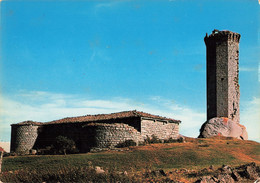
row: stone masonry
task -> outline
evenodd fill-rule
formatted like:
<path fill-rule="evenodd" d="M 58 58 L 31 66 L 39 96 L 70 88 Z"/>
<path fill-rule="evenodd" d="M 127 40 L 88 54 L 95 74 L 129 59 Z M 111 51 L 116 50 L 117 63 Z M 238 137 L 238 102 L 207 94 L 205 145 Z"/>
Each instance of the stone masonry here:
<path fill-rule="evenodd" d="M 23 152 L 26 154 L 28 154 L 30 149 L 32 149 L 35 143 L 36 139 L 38 135 L 38 125 L 33 123 L 25 123 L 27 124 L 16 125 L 12 126 L 11 137 L 11 147 L 16 147 L 16 151 L 19 152 Z"/>
<path fill-rule="evenodd" d="M 65 118 L 43 123 L 39 122 L 27 121 L 15 124 L 12 124 L 11 145 L 11 151 L 20 154 L 28 154 L 33 149 L 43 150 L 46 149 L 55 143 L 56 136 L 64 136 L 74 140 L 75 143 L 80 152 L 87 152 L 95 148 L 112 148 L 119 144 L 124 142 L 127 140 L 133 140 L 138 144 L 143 142 L 146 138 L 155 136 L 162 140 L 165 140 L 171 138 L 176 140 L 179 136 L 179 125 L 181 121 L 150 114 L 133 110 L 135 111 L 126 111 L 117 113 L 93 115 Z"/>
<path fill-rule="evenodd" d="M 211 35 L 207 35 L 204 39 L 207 49 L 207 120 L 208 120 L 214 117 L 227 117 L 235 122 L 239 123 L 240 119 L 239 112 L 239 106 L 240 94 L 238 81 L 238 77 L 239 51 L 239 46 L 240 34 L 229 31 L 222 31 L 214 30 Z"/>
<path fill-rule="evenodd" d="M 239 48 L 240 34 L 229 31 L 223 31 L 213 30 L 212 34 L 208 36 L 207 33 L 204 39 L 206 45 L 207 53 L 207 121 L 203 124 L 201 128 L 199 137 L 203 137 L 205 138 L 214 136 L 218 135 L 246 140 L 248 139 L 246 128 L 240 124 L 240 116 L 239 103 L 240 99 L 239 80 Z"/>
<path fill-rule="evenodd" d="M 92 149 L 112 148 L 119 144 L 124 142 L 127 140 L 132 140 L 136 142 L 138 145 L 138 143 L 143 141 L 143 139 L 140 132 L 138 131 L 133 127 L 126 124 L 120 123 L 109 124 L 103 123 L 91 123 L 83 127 L 84 128 L 82 136 L 82 141 L 83 141 L 81 149 L 88 151 Z"/>
<path fill-rule="evenodd" d="M 174 123 L 168 123 L 164 121 L 156 121 L 148 119 L 142 119 L 141 128 L 142 129 L 141 132 L 142 137 L 145 138 L 148 136 L 149 136 L 150 138 L 151 134 L 156 134 L 159 139 L 167 139 L 171 138 L 173 139 L 177 139 L 179 134 L 179 125 L 177 125 Z"/>

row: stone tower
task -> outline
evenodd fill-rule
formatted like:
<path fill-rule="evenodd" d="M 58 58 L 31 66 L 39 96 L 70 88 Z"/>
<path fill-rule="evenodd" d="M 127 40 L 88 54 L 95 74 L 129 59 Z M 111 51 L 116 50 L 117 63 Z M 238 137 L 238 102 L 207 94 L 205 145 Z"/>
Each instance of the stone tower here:
<path fill-rule="evenodd" d="M 216 117 L 224 117 L 228 118 L 237 123 L 239 123 L 240 119 L 239 112 L 239 106 L 240 94 L 238 81 L 239 67 L 239 46 L 240 34 L 229 31 L 222 31 L 214 30 L 210 36 L 206 35 L 204 39 L 206 45 L 207 53 L 207 120 Z"/>

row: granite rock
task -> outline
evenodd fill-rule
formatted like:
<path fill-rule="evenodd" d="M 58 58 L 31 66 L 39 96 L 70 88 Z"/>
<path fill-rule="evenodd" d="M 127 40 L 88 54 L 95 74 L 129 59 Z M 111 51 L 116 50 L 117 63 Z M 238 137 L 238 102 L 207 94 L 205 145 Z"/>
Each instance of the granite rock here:
<path fill-rule="evenodd" d="M 216 118 L 212 118 L 204 123 L 201 128 L 199 137 L 202 138 L 207 138 L 215 136 L 220 136 L 231 137 L 239 139 L 246 140 L 248 139 L 248 135 L 245 127 L 244 126 L 225 117 L 214 117 Z"/>

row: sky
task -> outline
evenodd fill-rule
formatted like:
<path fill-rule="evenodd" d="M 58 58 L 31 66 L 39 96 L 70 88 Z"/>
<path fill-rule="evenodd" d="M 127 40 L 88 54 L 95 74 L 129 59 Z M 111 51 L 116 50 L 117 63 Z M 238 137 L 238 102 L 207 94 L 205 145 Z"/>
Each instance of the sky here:
<path fill-rule="evenodd" d="M 239 78 L 241 97 L 240 106 L 241 124 L 245 125 L 249 134 L 249 139 L 260 142 L 260 92 L 259 88 L 260 80 L 260 6 L 257 0 L 221 0 L 217 1 L 203 0 L 192 0 L 112 1 L 93 1 L 51 0 L 33 1 L 10 0 L 0 2 L 1 13 L 0 36 L 0 141 L 5 142 L 10 141 L 11 131 L 10 124 L 28 120 L 44 122 L 62 118 L 82 115 L 108 113 L 130 110 L 137 110 L 181 120 L 180 133 L 185 136 L 198 137 L 200 127 L 206 120 L 206 50 L 204 39 L 206 33 L 210 34 L 215 29 L 241 33 L 239 65 L 240 69 Z"/>

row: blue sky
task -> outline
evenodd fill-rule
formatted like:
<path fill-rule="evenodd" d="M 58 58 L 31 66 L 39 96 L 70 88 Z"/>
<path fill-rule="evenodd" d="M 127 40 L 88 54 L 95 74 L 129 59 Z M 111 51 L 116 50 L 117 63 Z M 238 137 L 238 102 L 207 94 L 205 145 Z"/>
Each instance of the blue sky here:
<path fill-rule="evenodd" d="M 182 120 L 181 133 L 188 136 L 197 137 L 201 125 L 206 119 L 206 48 L 203 40 L 206 33 L 211 33 L 212 29 L 230 30 L 241 34 L 240 49 L 240 61 L 241 123 L 247 127 L 250 139 L 260 141 L 259 115 L 260 98 L 259 94 L 260 30 L 260 6 L 257 0 L 247 0 L 213 1 L 205 0 L 191 1 L 187 0 L 151 1 L 42 1 L 10 1 L 1 1 L 1 60 L 0 64 L 1 73 L 0 78 L 1 94 L 0 141 L 10 141 L 10 124 L 19 122 L 24 120 L 47 121 L 69 116 L 116 112 L 136 109 Z"/>

